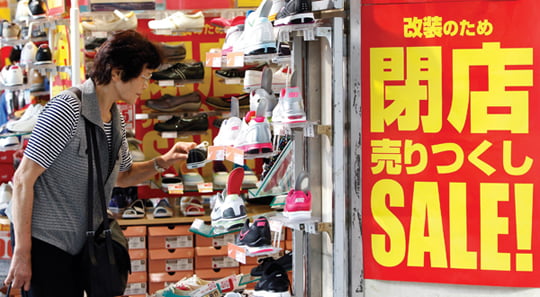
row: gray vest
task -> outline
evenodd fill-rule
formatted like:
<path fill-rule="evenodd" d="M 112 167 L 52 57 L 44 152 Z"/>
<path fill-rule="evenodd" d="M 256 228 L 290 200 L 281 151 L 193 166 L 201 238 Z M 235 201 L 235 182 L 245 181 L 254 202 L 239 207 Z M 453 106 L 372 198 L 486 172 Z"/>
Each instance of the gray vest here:
<path fill-rule="evenodd" d="M 82 93 L 81 118 L 79 119 L 75 134 L 62 152 L 50 167 L 37 179 L 34 189 L 34 205 L 32 217 L 32 236 L 46 242 L 74 255 L 80 252 L 85 241 L 85 235 L 87 228 L 87 206 L 88 166 L 87 145 L 85 129 L 86 122 L 84 118 L 96 125 L 96 133 L 99 147 L 106 202 L 107 206 L 117 178 L 122 156 L 119 155 L 122 138 L 122 119 L 116 105 L 112 106 L 112 156 L 116 156 L 113 168 L 109 168 L 109 161 L 108 146 L 95 91 L 94 82 L 88 80 L 78 86 Z M 102 220 L 97 190 L 94 190 L 94 230 Z M 94 180 L 94 188 L 98 189 L 97 180 Z M 64 91 L 71 95 L 75 97 L 71 91 Z"/>

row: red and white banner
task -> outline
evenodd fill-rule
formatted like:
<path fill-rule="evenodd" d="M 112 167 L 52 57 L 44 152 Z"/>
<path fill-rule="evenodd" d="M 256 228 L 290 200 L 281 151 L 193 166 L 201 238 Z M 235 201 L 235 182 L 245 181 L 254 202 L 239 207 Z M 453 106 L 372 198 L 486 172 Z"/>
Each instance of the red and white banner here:
<path fill-rule="evenodd" d="M 534 0 L 404 1 L 368 0 L 362 2 L 362 56 L 363 230 L 365 269 L 365 277 L 371 279 L 540 288 L 540 118 L 536 114 L 540 109 L 539 69 L 540 31 L 538 20 L 540 1 Z"/>

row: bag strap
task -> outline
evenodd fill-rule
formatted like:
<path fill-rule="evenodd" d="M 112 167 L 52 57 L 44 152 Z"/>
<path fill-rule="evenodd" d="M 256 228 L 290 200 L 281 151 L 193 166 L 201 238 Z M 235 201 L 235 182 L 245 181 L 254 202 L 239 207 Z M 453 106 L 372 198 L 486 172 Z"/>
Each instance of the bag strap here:
<path fill-rule="evenodd" d="M 12 284 L 10 283 L 9 285 L 5 296 L 11 296 Z M 22 297 L 28 297 L 28 292 L 24 290 L 25 289 L 21 287 L 21 293 Z"/>

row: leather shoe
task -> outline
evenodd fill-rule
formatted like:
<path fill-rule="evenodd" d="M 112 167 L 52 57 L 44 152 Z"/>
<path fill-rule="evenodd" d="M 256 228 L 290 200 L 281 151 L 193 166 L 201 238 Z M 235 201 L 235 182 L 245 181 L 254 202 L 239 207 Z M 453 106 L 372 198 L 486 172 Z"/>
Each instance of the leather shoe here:
<path fill-rule="evenodd" d="M 161 123 L 156 123 L 154 126 L 154 130 L 161 132 L 174 132 L 197 131 L 206 131 L 208 128 L 208 116 L 206 113 L 202 113 L 193 117 L 187 118 L 188 117 L 183 118 L 175 116 L 165 122 Z"/>
<path fill-rule="evenodd" d="M 204 78 L 204 67 L 202 62 L 197 62 L 193 63 L 177 63 L 164 70 L 152 73 L 151 79 L 155 80 L 200 80 Z"/>
<path fill-rule="evenodd" d="M 176 63 L 181 61 L 185 59 L 186 55 L 186 49 L 184 44 L 183 43 L 176 45 L 162 42 L 160 45 L 165 61 L 169 63 Z"/>
<path fill-rule="evenodd" d="M 193 92 L 188 94 L 180 96 L 174 96 L 167 94 L 158 99 L 150 99 L 145 102 L 147 106 L 155 110 L 163 112 L 172 112 L 181 110 L 186 111 L 198 111 L 201 105 L 201 97 L 199 92 Z"/>
<path fill-rule="evenodd" d="M 222 110 L 229 110 L 231 107 L 231 101 L 232 97 L 207 97 L 206 100 L 207 105 L 209 105 L 217 109 Z M 245 93 L 237 96 L 235 96 L 238 100 L 240 109 L 242 109 L 249 108 L 250 104 L 249 95 L 249 93 Z"/>

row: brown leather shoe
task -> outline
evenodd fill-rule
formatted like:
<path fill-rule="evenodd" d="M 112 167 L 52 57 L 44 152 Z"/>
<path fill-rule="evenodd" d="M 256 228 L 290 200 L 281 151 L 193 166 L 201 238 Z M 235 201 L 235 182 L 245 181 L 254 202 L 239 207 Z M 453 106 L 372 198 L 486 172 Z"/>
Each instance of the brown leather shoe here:
<path fill-rule="evenodd" d="M 167 94 L 158 99 L 151 99 L 147 100 L 145 104 L 149 107 L 155 110 L 163 112 L 184 111 L 198 111 L 201 105 L 201 96 L 199 92 L 193 92 L 188 94 L 180 96 L 173 96 Z"/>

